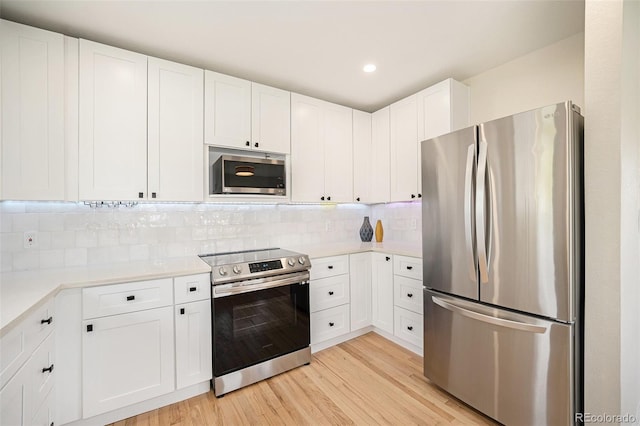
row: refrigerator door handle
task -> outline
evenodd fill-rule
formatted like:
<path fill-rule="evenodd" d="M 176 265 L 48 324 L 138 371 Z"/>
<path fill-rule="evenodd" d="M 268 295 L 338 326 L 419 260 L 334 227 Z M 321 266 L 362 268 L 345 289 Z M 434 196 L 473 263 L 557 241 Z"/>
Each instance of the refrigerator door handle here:
<path fill-rule="evenodd" d="M 478 169 L 476 176 L 476 208 L 475 212 L 478 260 L 480 275 L 480 283 L 488 283 L 488 258 L 487 254 L 486 215 L 486 194 L 487 162 L 487 143 L 483 138 L 479 142 Z"/>
<path fill-rule="evenodd" d="M 545 333 L 548 328 L 544 326 L 531 324 L 499 318 L 483 314 L 458 306 L 453 303 L 446 301 L 432 295 L 432 301 L 439 306 L 450 311 L 469 318 L 494 325 L 527 332 L 538 333 Z"/>
<path fill-rule="evenodd" d="M 477 279 L 477 271 L 476 269 L 477 261 L 474 236 L 474 221 L 472 216 L 473 200 L 473 171 L 475 160 L 475 144 L 468 146 L 465 176 L 464 200 L 465 244 L 467 252 L 469 275 L 471 280 L 474 281 Z"/>

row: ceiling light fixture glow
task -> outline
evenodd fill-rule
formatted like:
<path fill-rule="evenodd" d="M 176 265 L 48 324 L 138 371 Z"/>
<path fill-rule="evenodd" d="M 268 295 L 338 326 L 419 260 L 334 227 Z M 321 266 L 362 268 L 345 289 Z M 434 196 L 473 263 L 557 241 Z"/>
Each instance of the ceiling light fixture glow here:
<path fill-rule="evenodd" d="M 372 64 L 368 64 L 363 67 L 363 71 L 369 73 L 374 72 L 376 69 L 376 65 Z"/>

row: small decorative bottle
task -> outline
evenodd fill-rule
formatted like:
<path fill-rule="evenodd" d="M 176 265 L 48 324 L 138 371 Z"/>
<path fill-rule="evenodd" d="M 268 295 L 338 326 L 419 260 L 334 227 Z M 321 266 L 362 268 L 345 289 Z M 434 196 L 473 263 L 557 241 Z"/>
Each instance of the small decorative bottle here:
<path fill-rule="evenodd" d="M 373 234 L 373 229 L 369 221 L 369 217 L 365 216 L 361 227 L 359 232 L 360 236 L 362 242 L 369 242 L 372 240 Z"/>
<path fill-rule="evenodd" d="M 380 243 L 381 242 L 383 241 L 383 236 L 384 232 L 381 220 L 377 220 L 376 226 L 375 229 L 376 242 Z"/>

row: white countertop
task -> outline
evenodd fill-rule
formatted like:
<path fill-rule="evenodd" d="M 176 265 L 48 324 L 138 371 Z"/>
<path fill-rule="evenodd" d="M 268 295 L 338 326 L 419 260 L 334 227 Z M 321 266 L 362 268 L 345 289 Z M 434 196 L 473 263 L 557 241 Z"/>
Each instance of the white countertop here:
<path fill-rule="evenodd" d="M 204 273 L 210 273 L 210 267 L 197 256 L 190 257 L 141 262 L 116 263 L 107 265 L 14 272 L 0 274 L 0 336 L 23 318 L 31 311 L 62 290 L 68 288 L 77 288 L 144 280 Z"/>
<path fill-rule="evenodd" d="M 36 308 L 63 289 L 78 288 L 179 276 L 211 272 L 210 266 L 196 256 L 182 258 L 121 263 L 107 265 L 14 272 L 0 274 L 0 337 Z M 421 257 L 421 244 L 392 242 L 374 243 L 359 243 L 306 245 L 301 247 L 288 247 L 286 248 L 308 254 L 311 259 L 323 257 L 371 251 L 415 257 Z"/>

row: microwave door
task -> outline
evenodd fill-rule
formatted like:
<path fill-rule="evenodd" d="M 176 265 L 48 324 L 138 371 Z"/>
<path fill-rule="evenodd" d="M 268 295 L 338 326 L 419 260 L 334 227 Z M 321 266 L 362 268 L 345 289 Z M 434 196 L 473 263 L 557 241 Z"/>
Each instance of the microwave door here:
<path fill-rule="evenodd" d="M 222 177 L 221 193 L 238 194 L 259 194 L 282 195 L 286 195 L 285 174 L 285 169 L 284 162 L 280 161 L 271 161 L 267 162 L 253 161 L 248 161 L 240 159 L 224 159 L 221 173 Z"/>

